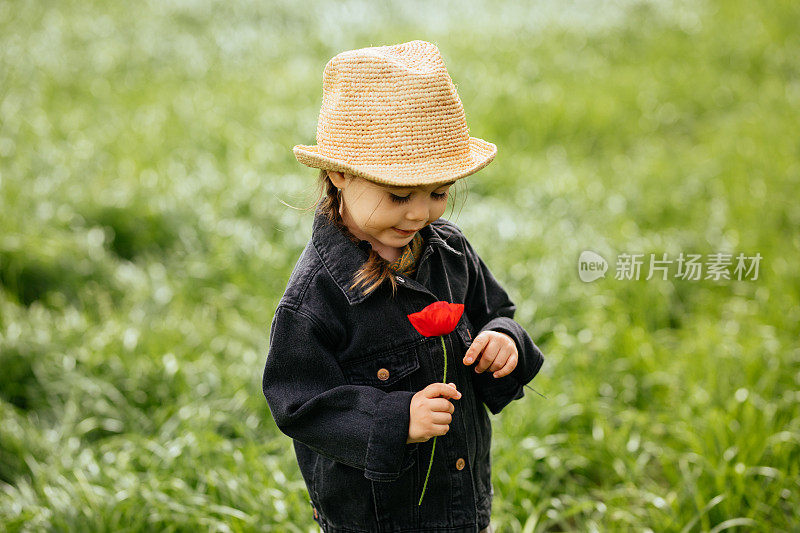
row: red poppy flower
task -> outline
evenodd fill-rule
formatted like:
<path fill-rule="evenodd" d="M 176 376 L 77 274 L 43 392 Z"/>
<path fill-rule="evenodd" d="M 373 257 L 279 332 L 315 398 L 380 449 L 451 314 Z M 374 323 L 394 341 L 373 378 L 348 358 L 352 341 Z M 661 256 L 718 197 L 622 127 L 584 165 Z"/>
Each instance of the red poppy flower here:
<path fill-rule="evenodd" d="M 422 335 L 426 337 L 430 337 L 448 334 L 454 330 L 464 311 L 464 304 L 459 304 L 451 303 L 444 301 L 436 301 L 418 312 L 407 315 L 414 328 Z"/>
<path fill-rule="evenodd" d="M 442 383 L 446 383 L 447 369 L 447 358 L 446 347 L 443 335 L 448 334 L 454 330 L 464 311 L 464 305 L 451 303 L 444 301 L 436 301 L 418 312 L 407 315 L 414 328 L 422 335 L 426 337 L 440 336 L 444 358 L 444 374 Z M 434 437 L 428 469 L 418 505 L 420 505 L 425 493 L 433 461 L 437 438 Z"/>

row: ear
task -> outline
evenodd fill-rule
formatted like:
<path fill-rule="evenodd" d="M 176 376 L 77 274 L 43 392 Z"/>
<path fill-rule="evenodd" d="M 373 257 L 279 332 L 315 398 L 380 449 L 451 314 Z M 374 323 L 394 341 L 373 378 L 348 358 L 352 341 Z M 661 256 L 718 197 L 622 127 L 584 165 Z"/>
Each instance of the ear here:
<path fill-rule="evenodd" d="M 334 186 L 340 189 L 344 187 L 346 183 L 345 177 L 341 172 L 328 170 L 327 174 Z"/>

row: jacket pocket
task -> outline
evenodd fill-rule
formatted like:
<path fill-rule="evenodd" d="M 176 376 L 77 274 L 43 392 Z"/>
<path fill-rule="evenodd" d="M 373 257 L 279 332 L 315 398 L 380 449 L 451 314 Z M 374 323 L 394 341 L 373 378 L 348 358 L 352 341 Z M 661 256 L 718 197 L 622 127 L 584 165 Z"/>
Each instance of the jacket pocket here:
<path fill-rule="evenodd" d="M 388 346 L 372 351 L 364 356 L 341 364 L 344 373 L 349 383 L 355 385 L 367 385 L 385 389 L 392 388 L 396 385 L 400 384 L 401 380 L 420 368 L 419 357 L 420 340 L 396 346 Z"/>
<path fill-rule="evenodd" d="M 320 455 L 316 467 L 316 501 L 318 513 L 325 524 L 336 531 L 346 531 L 354 533 L 365 533 L 379 530 L 378 522 L 374 518 L 373 504 L 370 500 L 370 481 L 364 477 L 363 471 L 327 458 Z"/>

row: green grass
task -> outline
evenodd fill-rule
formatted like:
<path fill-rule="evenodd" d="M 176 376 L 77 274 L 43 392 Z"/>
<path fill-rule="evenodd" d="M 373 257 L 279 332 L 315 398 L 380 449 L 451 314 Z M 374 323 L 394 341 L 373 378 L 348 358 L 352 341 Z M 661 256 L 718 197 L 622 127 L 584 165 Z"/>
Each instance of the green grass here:
<path fill-rule="evenodd" d="M 0 531 L 314 531 L 314 521 L 289 439 L 276 429 L 259 388 L 272 313 L 311 228 L 311 213 L 287 209 L 279 201 L 308 206 L 316 173 L 294 161 L 292 145 L 313 143 L 325 62 L 341 50 L 424 38 L 439 45 L 466 109 L 472 135 L 497 143 L 499 155 L 488 168 L 458 184 L 452 215 L 517 304 L 517 317 L 546 354 L 546 364 L 532 385 L 548 398 L 529 392 L 493 420 L 493 524 L 498 532 L 575 531 L 796 531 L 800 522 L 800 217 L 800 145 L 797 141 L 800 116 L 800 6 L 795 2 L 628 2 L 574 6 L 552 2 L 524 8 L 513 2 L 431 5 L 310 2 L 301 10 L 286 2 L 232 3 L 7 2 L 0 4 L 0 448 Z M 613 260 L 620 253 L 760 253 L 763 257 L 757 281 L 614 280 Z M 590 248 L 612 263 L 606 278 L 586 285 L 577 278 L 577 256 Z"/>

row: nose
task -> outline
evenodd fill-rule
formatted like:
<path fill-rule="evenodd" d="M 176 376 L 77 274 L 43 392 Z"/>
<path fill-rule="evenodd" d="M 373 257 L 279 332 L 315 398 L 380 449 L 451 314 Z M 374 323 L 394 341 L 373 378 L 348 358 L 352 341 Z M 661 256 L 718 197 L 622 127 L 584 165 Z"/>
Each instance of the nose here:
<path fill-rule="evenodd" d="M 425 198 L 414 198 L 406 214 L 406 218 L 411 221 L 427 221 L 429 214 L 429 207 Z"/>

